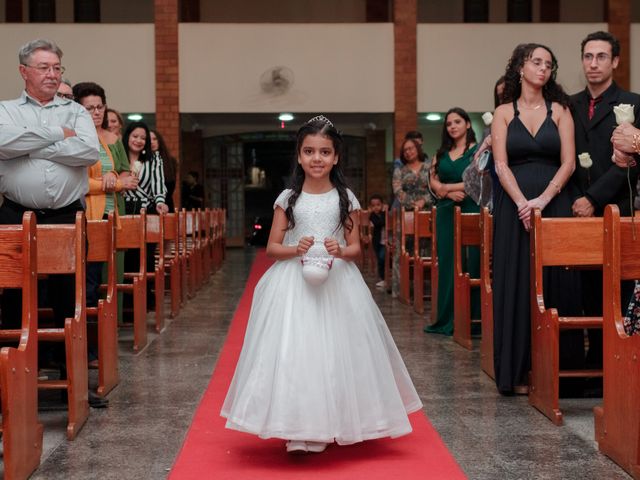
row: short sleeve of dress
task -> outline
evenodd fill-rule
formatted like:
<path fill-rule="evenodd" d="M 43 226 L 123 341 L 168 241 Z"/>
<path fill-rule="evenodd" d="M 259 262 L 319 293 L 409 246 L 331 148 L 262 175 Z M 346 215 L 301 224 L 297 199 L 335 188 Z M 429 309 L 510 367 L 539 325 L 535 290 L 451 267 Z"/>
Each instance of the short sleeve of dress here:
<path fill-rule="evenodd" d="M 292 191 L 291 189 L 285 189 L 285 190 L 281 192 L 275 201 L 273 207 L 274 211 L 277 207 L 279 207 L 286 211 L 288 199 Z"/>
<path fill-rule="evenodd" d="M 351 190 L 347 188 L 348 197 L 350 202 L 350 206 L 349 211 L 352 212 L 350 211 L 360 210 L 361 206 L 358 200 Z"/>

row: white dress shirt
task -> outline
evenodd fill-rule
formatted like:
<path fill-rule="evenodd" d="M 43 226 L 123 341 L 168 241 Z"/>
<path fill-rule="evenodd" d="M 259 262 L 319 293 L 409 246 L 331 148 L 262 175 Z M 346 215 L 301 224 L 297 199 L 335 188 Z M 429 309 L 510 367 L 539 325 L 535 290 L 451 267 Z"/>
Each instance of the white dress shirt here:
<path fill-rule="evenodd" d="M 43 106 L 24 91 L 18 99 L 0 102 L 0 192 L 7 198 L 25 207 L 37 209 L 59 209 L 85 197 L 88 190 L 88 176 L 87 167 L 99 160 L 99 142 L 93 121 L 84 107 L 68 99 L 57 97 Z M 65 138 L 62 126 L 74 130 L 77 136 Z"/>

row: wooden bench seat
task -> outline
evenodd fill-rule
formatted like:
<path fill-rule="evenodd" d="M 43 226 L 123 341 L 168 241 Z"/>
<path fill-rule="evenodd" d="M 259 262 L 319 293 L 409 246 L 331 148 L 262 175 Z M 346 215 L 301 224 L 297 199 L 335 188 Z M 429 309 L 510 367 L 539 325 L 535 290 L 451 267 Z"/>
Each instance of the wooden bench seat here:
<path fill-rule="evenodd" d="M 164 251 L 165 273 L 169 278 L 170 304 L 170 317 L 175 318 L 178 314 L 183 301 L 181 289 L 182 287 L 181 278 L 181 263 L 183 260 L 180 254 L 179 214 L 175 213 L 167 213 L 164 219 Z"/>
<path fill-rule="evenodd" d="M 424 314 L 425 310 L 424 306 L 426 297 L 430 299 L 431 305 L 430 311 L 431 315 L 431 320 L 437 318 L 437 300 L 438 278 L 437 246 L 436 229 L 436 209 L 434 207 L 429 211 L 418 211 L 414 216 L 414 262 L 413 276 L 414 310 L 419 314 Z M 429 270 L 430 286 L 429 296 L 425 294 L 425 271 Z M 421 252 L 420 245 L 430 241 L 429 252 Z M 429 253 L 424 256 L 423 253 Z"/>
<path fill-rule="evenodd" d="M 411 296 L 412 270 L 414 263 L 414 249 L 412 245 L 414 234 L 414 218 L 416 211 L 406 211 L 402 210 L 400 214 L 400 243 L 398 247 L 400 250 L 399 254 L 400 270 L 400 288 L 398 298 L 399 302 L 409 305 L 412 303 Z"/>
<path fill-rule="evenodd" d="M 640 478 L 640 335 L 627 336 L 624 328 L 622 311 L 626 311 L 628 300 L 621 303 L 621 280 L 640 280 L 640 226 L 636 220 L 636 233 L 634 238 L 630 217 L 620 218 L 617 205 L 608 205 L 605 210 L 604 222 L 603 309 L 603 405 L 594 409 L 595 419 L 595 436 L 600 451 L 612 459 L 636 480 Z"/>
<path fill-rule="evenodd" d="M 65 347 L 65 363 L 67 378 L 59 380 L 38 380 L 38 388 L 45 390 L 62 389 L 67 390 L 68 410 L 67 439 L 73 440 L 87 420 L 89 412 L 88 393 L 87 339 L 86 330 L 86 277 L 85 272 L 86 250 L 86 233 L 84 213 L 78 212 L 75 218 L 75 224 L 67 224 L 55 225 L 49 224 L 37 226 L 37 274 L 42 275 L 73 274 L 75 278 L 75 309 L 73 318 L 66 318 L 63 328 L 43 328 L 39 317 L 38 342 L 63 342 Z M 21 330 L 0 330 L 0 339 L 20 338 Z"/>
<path fill-rule="evenodd" d="M 472 349 L 472 323 L 479 323 L 480 319 L 471 319 L 471 288 L 480 288 L 481 278 L 472 278 L 469 273 L 465 271 L 465 262 L 467 247 L 480 247 L 482 234 L 481 235 L 480 214 L 474 213 L 462 213 L 460 207 L 454 207 L 454 233 L 453 237 L 454 277 L 454 329 L 453 338 L 455 342 L 468 349 Z"/>
<path fill-rule="evenodd" d="M 144 208 L 139 215 L 123 215 L 119 216 L 121 228 L 116 231 L 116 250 L 137 250 L 139 255 L 139 262 L 135 271 L 125 273 L 125 279 L 131 283 L 117 283 L 117 290 L 132 296 L 133 312 L 133 329 L 134 333 L 133 346 L 134 351 L 139 351 L 147 345 L 147 319 L 146 310 L 147 306 L 146 257 L 146 213 Z"/>
<path fill-rule="evenodd" d="M 87 239 L 88 245 L 87 262 L 104 262 L 106 266 L 106 284 L 102 286 L 105 291 L 104 298 L 99 299 L 96 307 L 87 307 L 87 318 L 93 317 L 97 319 L 98 357 L 98 395 L 104 396 L 118 384 L 119 380 L 118 359 L 117 290 L 116 267 L 116 235 L 113 212 L 109 212 L 107 220 L 95 220 L 87 221 Z"/>
<path fill-rule="evenodd" d="M 487 207 L 482 207 L 480 220 L 482 233 L 480 249 L 480 272 L 481 282 L 480 287 L 481 309 L 481 329 L 482 333 L 480 343 L 481 368 L 490 378 L 495 379 L 493 351 L 493 304 L 492 279 L 493 219 Z"/>
<path fill-rule="evenodd" d="M 155 328 L 158 333 L 164 330 L 164 317 L 165 269 L 164 230 L 164 224 L 165 214 L 161 215 L 146 215 L 146 226 L 145 237 L 147 245 L 147 249 L 152 248 L 156 245 L 155 264 L 152 269 L 148 268 L 146 274 L 147 281 L 153 282 L 155 294 L 154 308 L 155 314 Z"/>
<path fill-rule="evenodd" d="M 26 212 L 21 225 L 4 225 L 0 227 L 0 288 L 22 288 L 22 319 L 18 347 L 4 346 L 0 349 L 0 398 L 2 414 L 2 434 L 4 479 L 26 479 L 39 466 L 42 452 L 43 436 L 43 426 L 38 422 L 37 365 L 38 343 L 37 320 L 37 239 L 35 215 L 31 212 Z"/>
<path fill-rule="evenodd" d="M 563 414 L 559 407 L 559 380 L 562 376 L 566 378 L 595 377 L 602 375 L 600 370 L 560 370 L 560 334 L 562 330 L 593 328 L 602 328 L 602 318 L 580 317 L 560 317 L 556 309 L 545 307 L 543 279 L 543 267 L 584 268 L 602 266 L 603 252 L 603 218 L 542 218 L 540 211 L 535 209 L 531 218 L 531 241 L 530 245 L 531 257 L 531 365 L 529 395 L 529 403 L 549 418 L 555 425 L 563 424 Z"/>

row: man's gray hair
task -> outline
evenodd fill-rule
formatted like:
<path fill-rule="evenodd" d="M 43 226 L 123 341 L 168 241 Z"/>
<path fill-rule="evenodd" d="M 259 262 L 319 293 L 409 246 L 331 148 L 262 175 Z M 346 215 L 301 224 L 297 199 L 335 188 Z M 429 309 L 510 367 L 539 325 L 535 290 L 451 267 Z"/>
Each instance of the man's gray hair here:
<path fill-rule="evenodd" d="M 37 39 L 28 42 L 21 47 L 18 52 L 20 64 L 26 65 L 31 56 L 35 51 L 40 50 L 51 52 L 57 55 L 61 61 L 63 55 L 62 51 L 55 42 L 45 39 Z"/>

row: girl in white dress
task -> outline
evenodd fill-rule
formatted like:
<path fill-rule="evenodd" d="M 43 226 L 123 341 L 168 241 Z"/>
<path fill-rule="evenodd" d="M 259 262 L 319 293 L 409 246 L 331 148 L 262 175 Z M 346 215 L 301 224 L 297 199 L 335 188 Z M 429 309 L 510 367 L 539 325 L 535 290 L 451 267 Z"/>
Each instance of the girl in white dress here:
<path fill-rule="evenodd" d="M 221 414 L 227 421 L 227 428 L 253 433 L 263 438 L 279 438 L 287 440 L 286 447 L 288 452 L 322 452 L 332 441 L 343 445 L 381 437 L 396 437 L 412 432 L 407 414 L 419 410 L 422 406 L 405 366 L 383 318 L 354 262 L 360 253 L 358 219 L 359 202 L 346 185 L 339 160 L 343 139 L 330 121 L 322 116 L 312 119 L 301 127 L 297 135 L 297 162 L 293 175 L 293 188 L 283 191 L 275 201 L 273 222 L 266 253 L 277 260 L 257 284 L 242 350 Z M 302 258 L 321 275 L 331 265 L 326 282 L 317 276 L 303 276 Z"/>

